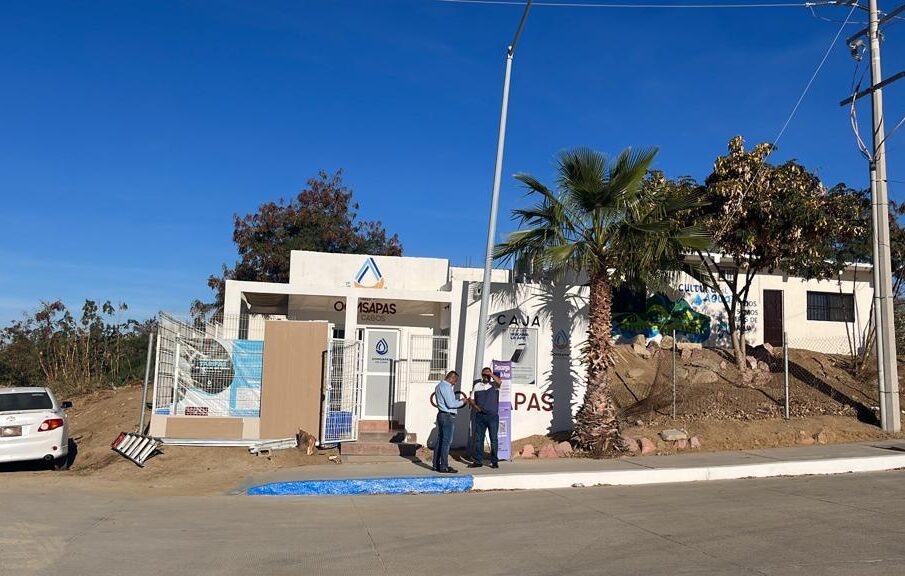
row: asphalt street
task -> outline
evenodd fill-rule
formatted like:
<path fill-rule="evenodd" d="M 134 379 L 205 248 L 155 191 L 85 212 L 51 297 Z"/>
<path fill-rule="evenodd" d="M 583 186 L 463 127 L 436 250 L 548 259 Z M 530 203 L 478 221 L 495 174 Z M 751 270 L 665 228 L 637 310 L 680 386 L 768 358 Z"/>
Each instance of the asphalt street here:
<path fill-rule="evenodd" d="M 0 575 L 236 575 L 403 574 L 440 576 L 489 574 L 738 575 L 905 575 L 905 471 L 868 474 L 733 481 L 634 487 L 608 487 L 434 495 L 339 497 L 152 497 L 73 490 L 59 493 L 0 479 Z"/>

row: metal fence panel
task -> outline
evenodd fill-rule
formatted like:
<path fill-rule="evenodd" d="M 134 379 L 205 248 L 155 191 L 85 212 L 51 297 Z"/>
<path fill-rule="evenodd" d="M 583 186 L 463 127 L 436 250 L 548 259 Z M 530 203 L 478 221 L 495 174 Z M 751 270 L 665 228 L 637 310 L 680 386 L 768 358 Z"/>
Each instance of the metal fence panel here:
<path fill-rule="evenodd" d="M 323 399 L 321 444 L 332 444 L 357 440 L 362 397 L 361 352 L 362 343 L 335 339 L 329 342 L 326 361 L 327 370 L 325 376 Z"/>

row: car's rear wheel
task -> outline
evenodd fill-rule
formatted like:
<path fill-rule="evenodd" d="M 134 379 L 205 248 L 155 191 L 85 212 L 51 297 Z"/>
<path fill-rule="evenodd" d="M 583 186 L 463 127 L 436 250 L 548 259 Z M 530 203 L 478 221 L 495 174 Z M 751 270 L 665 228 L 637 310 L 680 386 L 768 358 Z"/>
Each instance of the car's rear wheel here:
<path fill-rule="evenodd" d="M 62 471 L 68 469 L 70 464 L 68 455 L 63 457 L 54 459 L 53 462 L 53 469 L 57 471 Z"/>

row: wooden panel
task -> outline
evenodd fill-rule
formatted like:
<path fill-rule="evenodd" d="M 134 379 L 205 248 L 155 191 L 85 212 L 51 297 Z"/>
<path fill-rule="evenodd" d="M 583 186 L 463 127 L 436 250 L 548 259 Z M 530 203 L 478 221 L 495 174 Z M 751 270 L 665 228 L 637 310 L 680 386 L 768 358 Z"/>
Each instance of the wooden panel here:
<path fill-rule="evenodd" d="M 300 429 L 317 437 L 320 426 L 320 410 L 324 363 L 328 342 L 328 323 L 320 322 L 267 321 L 265 326 L 261 402 L 260 438 L 265 439 L 287 438 L 296 435 Z"/>
<path fill-rule="evenodd" d="M 783 320 L 783 290 L 763 290 L 763 311 L 764 341 L 774 346 L 782 346 L 784 329 Z"/>
<path fill-rule="evenodd" d="M 171 438 L 195 438 L 218 439 L 242 439 L 243 431 L 243 418 L 189 417 L 167 417 L 165 436 Z"/>

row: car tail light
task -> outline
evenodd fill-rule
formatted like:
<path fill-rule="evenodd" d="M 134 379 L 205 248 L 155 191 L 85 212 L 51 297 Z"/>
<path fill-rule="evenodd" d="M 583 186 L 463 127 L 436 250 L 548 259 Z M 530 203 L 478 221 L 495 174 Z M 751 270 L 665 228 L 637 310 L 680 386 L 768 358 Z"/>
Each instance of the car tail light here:
<path fill-rule="evenodd" d="M 37 432 L 41 432 L 53 430 L 62 427 L 64 423 L 63 419 L 55 418 L 45 420 L 39 427 Z"/>

